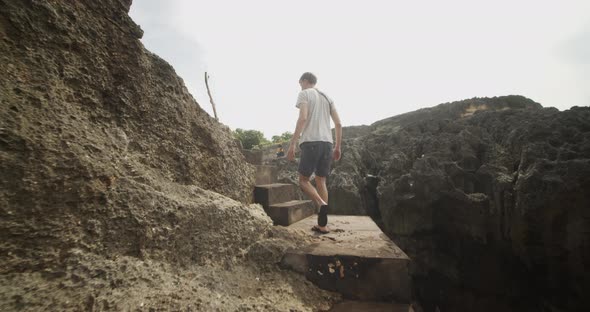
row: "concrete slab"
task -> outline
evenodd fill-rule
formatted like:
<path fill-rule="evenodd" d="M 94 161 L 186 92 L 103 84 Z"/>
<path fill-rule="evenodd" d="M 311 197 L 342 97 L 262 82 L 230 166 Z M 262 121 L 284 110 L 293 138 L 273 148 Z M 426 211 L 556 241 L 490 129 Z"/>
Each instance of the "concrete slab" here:
<path fill-rule="evenodd" d="M 410 304 L 405 304 L 390 303 L 376 302 L 351 301 L 344 301 L 337 304 L 328 311 L 331 312 L 394 312 L 414 312 Z"/>
<path fill-rule="evenodd" d="M 297 222 L 308 217 L 312 215 L 316 212 L 315 206 L 311 200 L 292 200 L 292 201 L 271 205 L 269 207 L 266 211 L 273 221 L 275 225 L 280 225 L 287 226 Z"/>
<path fill-rule="evenodd" d="M 371 218 L 367 216 L 352 216 L 330 215 L 328 217 L 329 221 L 328 226 L 332 232 L 321 236 L 326 239 L 309 246 L 305 251 L 311 254 L 322 256 L 341 255 L 371 258 L 390 259 L 409 260 L 408 256 L 386 236 Z M 310 230 L 317 223 L 317 214 L 291 225 L 289 228 L 302 230 L 314 236 L 320 235 Z"/>
<path fill-rule="evenodd" d="M 331 230 L 330 234 L 320 235 L 310 230 L 317 222 L 316 214 L 289 226 L 289 229 L 303 231 L 317 238 L 314 242 L 295 250 L 289 250 L 282 259 L 283 266 L 305 274 L 307 278 L 321 288 L 342 293 L 345 297 L 366 300 L 390 300 L 402 303 L 411 303 L 411 281 L 409 273 L 410 258 L 382 232 L 369 216 L 342 216 L 330 215 L 328 226 Z"/>
<path fill-rule="evenodd" d="M 266 209 L 268 209 L 270 205 L 276 204 L 293 200 L 296 196 L 295 190 L 295 186 L 291 184 L 277 183 L 272 183 L 274 184 L 256 185 L 254 191 L 254 201 L 262 205 Z"/>

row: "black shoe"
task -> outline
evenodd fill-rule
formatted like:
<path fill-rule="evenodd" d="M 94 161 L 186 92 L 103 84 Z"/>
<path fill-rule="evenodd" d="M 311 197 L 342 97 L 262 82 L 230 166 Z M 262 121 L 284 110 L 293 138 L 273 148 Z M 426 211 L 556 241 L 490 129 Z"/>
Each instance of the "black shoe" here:
<path fill-rule="evenodd" d="M 318 224 L 320 227 L 324 227 L 328 224 L 327 223 L 328 205 L 322 205 L 320 208 L 320 210 L 318 216 Z"/>

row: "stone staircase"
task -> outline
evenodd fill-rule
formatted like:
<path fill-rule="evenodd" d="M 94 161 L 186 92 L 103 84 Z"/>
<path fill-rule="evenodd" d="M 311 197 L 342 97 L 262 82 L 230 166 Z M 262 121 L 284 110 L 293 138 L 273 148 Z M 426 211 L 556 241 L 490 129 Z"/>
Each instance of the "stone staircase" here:
<path fill-rule="evenodd" d="M 271 184 L 259 185 L 255 186 L 254 195 L 254 201 L 262 205 L 264 209 L 273 221 L 275 225 L 280 225 L 287 226 L 315 214 L 315 206 L 311 200 L 300 200 L 294 199 L 296 195 L 295 186 L 291 184 L 275 183 Z"/>
<path fill-rule="evenodd" d="M 312 243 L 295 250 L 288 250 L 281 262 L 281 266 L 300 273 L 320 288 L 340 293 L 348 300 L 335 305 L 330 311 L 337 312 L 357 311 L 378 312 L 382 311 L 405 312 L 412 312 L 411 278 L 409 272 L 410 258 L 390 239 L 385 235 L 369 216 L 352 216 L 330 215 L 328 226 L 331 230 L 330 234 L 320 235 L 310 230 L 317 221 L 316 209 L 311 200 L 297 200 L 296 186 L 291 184 L 277 183 L 277 169 L 270 166 L 255 164 L 257 168 L 254 202 L 261 204 L 275 224 L 285 226 L 292 230 L 306 233 L 312 237 Z"/>
<path fill-rule="evenodd" d="M 250 155 L 246 158 L 256 166 L 256 185 L 254 191 L 254 202 L 262 205 L 265 211 L 273 221 L 274 225 L 278 225 L 287 226 L 310 216 L 316 212 L 315 206 L 311 200 L 300 200 L 297 198 L 296 185 L 281 183 L 277 183 L 277 168 L 274 166 L 262 164 L 262 156 L 255 153 Z"/>

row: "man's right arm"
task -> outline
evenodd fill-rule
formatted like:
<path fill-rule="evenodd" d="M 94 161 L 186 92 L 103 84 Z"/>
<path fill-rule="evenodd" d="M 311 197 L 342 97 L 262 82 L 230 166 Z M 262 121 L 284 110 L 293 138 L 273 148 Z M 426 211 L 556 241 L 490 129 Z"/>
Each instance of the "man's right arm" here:
<path fill-rule="evenodd" d="M 295 150 L 301 133 L 304 128 L 307 121 L 307 117 L 308 113 L 307 103 L 300 103 L 299 110 L 300 108 L 299 115 L 296 125 L 287 154 L 287 159 L 292 161 L 295 157 Z"/>
<path fill-rule="evenodd" d="M 334 147 L 333 155 L 333 159 L 337 161 L 341 158 L 341 150 L 342 130 L 342 126 L 340 118 L 335 107 L 332 107 L 331 112 L 331 117 L 335 125 L 335 133 L 336 139 Z"/>

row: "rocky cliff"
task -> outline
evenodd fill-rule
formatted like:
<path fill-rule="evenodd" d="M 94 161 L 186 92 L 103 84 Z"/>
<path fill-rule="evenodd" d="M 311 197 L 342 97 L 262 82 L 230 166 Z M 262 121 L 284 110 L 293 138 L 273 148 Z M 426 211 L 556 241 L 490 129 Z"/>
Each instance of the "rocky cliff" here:
<path fill-rule="evenodd" d="M 590 291 L 590 107 L 577 107 L 561 112 L 518 96 L 480 98 L 445 104 L 385 119 L 361 130 L 355 129 L 344 142 L 342 161 L 334 167 L 330 183 L 330 203 L 334 212 L 368 214 L 380 220 L 390 236 L 415 261 L 414 276 L 417 299 L 422 302 L 426 311 L 434 311 L 437 307 L 442 311 L 582 311 L 590 307 L 587 295 Z"/>
<path fill-rule="evenodd" d="M 254 169 L 245 162 L 228 128 L 217 122 L 202 110 L 169 64 L 144 48 L 140 41 L 142 30 L 128 17 L 131 0 L 83 1 L 58 1 L 0 0 L 0 214 L 0 310 L 133 310 L 137 309 L 228 310 L 270 310 L 265 308 L 310 310 L 327 301 L 323 292 L 314 289 L 292 274 L 259 268 L 243 262 L 248 254 L 253 258 L 268 251 L 262 247 L 250 252 L 250 245 L 264 246 L 272 224 L 259 205 L 249 205 L 254 179 Z M 298 297 L 299 290 L 314 295 Z"/>

